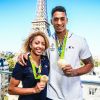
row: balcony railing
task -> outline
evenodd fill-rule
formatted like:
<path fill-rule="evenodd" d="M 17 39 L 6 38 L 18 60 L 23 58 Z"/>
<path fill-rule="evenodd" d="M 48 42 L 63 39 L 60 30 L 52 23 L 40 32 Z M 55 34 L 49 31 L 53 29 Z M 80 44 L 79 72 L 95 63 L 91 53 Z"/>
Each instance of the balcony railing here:
<path fill-rule="evenodd" d="M 100 76 L 97 80 L 97 77 L 92 75 L 87 75 L 86 74 L 85 79 L 83 76 L 82 81 L 83 92 L 84 100 L 99 100 L 100 98 Z M 0 70 L 0 100 L 18 100 L 18 96 L 16 95 L 9 95 L 8 92 L 8 87 L 11 75 L 11 72 L 7 71 L 4 71 Z M 87 77 L 89 76 L 89 78 Z"/>

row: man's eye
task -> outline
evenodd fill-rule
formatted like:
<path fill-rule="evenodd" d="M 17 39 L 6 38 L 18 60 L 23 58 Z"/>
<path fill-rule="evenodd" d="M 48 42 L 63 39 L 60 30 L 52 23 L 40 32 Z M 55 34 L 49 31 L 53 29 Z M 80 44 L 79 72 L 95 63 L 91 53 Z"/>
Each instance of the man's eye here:
<path fill-rule="evenodd" d="M 65 18 L 61 18 L 61 21 L 65 21 Z"/>
<path fill-rule="evenodd" d="M 62 18 L 54 18 L 54 21 L 59 21 L 57 20 L 64 21 L 65 21 L 65 17 L 60 17 Z"/>
<path fill-rule="evenodd" d="M 58 18 L 54 18 L 54 21 L 58 21 Z"/>

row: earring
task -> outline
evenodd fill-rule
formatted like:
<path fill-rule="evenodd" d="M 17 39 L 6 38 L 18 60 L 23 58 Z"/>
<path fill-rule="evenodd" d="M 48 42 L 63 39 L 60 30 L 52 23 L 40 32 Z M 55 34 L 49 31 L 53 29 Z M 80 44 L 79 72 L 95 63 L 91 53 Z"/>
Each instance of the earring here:
<path fill-rule="evenodd" d="M 31 44 L 30 47 L 31 48 L 32 48 Z"/>

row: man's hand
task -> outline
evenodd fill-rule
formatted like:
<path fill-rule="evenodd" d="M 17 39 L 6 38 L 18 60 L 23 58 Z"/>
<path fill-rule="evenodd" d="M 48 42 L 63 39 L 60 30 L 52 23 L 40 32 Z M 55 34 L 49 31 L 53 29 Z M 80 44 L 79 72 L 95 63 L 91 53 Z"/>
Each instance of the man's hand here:
<path fill-rule="evenodd" d="M 17 60 L 19 64 L 23 65 L 22 66 L 26 65 L 25 59 L 26 60 L 28 60 L 28 53 L 23 53 L 19 55 Z"/>
<path fill-rule="evenodd" d="M 63 68 L 62 69 L 63 71 L 66 76 L 72 77 L 77 75 L 76 70 L 75 68 L 74 70 L 70 64 L 68 64 Z"/>

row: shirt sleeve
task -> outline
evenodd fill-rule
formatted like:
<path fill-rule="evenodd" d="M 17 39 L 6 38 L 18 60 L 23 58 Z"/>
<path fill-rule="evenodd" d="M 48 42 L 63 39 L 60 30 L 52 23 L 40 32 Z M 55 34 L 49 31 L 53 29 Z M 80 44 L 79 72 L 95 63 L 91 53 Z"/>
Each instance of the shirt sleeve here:
<path fill-rule="evenodd" d="M 15 68 L 13 70 L 12 77 L 18 80 L 22 80 L 23 74 L 23 68 L 22 70 L 23 65 L 22 67 L 19 63 L 16 63 Z"/>
<path fill-rule="evenodd" d="M 82 41 L 80 54 L 80 59 L 85 59 L 90 57 L 91 56 L 92 56 L 90 51 L 89 48 L 88 44 L 87 43 L 86 39 L 83 39 Z"/>

